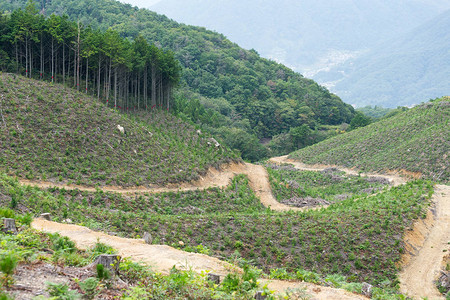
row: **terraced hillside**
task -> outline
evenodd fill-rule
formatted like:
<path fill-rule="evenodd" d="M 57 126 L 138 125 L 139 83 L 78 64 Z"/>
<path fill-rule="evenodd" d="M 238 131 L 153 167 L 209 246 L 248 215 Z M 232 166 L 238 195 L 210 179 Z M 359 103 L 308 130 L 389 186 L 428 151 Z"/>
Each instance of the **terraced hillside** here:
<path fill-rule="evenodd" d="M 193 127 L 166 113 L 156 111 L 134 115 L 126 115 L 105 107 L 95 99 L 59 85 L 26 79 L 20 76 L 0 73 L 0 170 L 10 175 L 35 180 L 81 184 L 90 186 L 101 185 L 134 186 L 190 181 L 197 178 L 209 168 L 237 158 L 236 154 L 223 147 L 215 147 L 214 143 L 208 142 L 208 137 L 198 133 Z M 124 128 L 124 134 L 118 128 L 118 124 Z"/>
<path fill-rule="evenodd" d="M 357 168 L 361 170 L 372 171 L 386 171 L 391 170 L 411 172 L 426 178 L 443 182 L 449 182 L 450 176 L 450 171 L 448 162 L 450 157 L 450 97 L 444 97 L 418 106 L 395 116 L 370 125 L 330 139 L 292 153 L 289 157 L 310 164 L 331 164 Z"/>

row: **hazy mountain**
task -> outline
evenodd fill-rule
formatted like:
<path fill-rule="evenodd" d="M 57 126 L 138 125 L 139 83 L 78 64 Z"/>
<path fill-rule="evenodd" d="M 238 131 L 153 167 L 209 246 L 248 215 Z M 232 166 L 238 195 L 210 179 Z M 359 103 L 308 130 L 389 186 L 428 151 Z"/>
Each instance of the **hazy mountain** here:
<path fill-rule="evenodd" d="M 224 34 L 231 40 L 248 49 L 252 48 L 258 51 L 261 55 L 284 63 L 307 76 L 312 76 L 320 69 L 346 60 L 382 41 L 406 32 L 450 7 L 449 0 L 398 0 L 394 1 L 384 0 L 284 0 L 277 1 L 259 0 L 220 0 L 216 1 L 200 0 L 162 0 L 149 7 L 154 11 L 165 14 L 177 21 L 189 24 L 204 26 Z M 141 5 L 138 0 L 130 0 L 136 4 Z"/>
<path fill-rule="evenodd" d="M 367 104 L 389 107 L 417 104 L 428 99 L 450 94 L 450 9 L 439 16 L 411 31 L 381 44 L 369 52 L 357 59 L 348 63 L 344 67 L 334 70 L 345 73 L 345 77 L 332 88 L 345 102 L 361 106 Z M 322 72 L 319 76 L 327 76 L 330 80 L 332 74 L 339 76 L 339 74 Z M 325 81 L 325 77 L 320 80 Z"/>

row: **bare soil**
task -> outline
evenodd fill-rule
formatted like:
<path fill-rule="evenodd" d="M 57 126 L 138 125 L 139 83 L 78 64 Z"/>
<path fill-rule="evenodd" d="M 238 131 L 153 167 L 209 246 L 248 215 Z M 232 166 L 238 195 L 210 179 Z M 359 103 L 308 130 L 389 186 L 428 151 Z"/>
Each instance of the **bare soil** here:
<path fill-rule="evenodd" d="M 435 286 L 434 281 L 439 277 L 441 266 L 445 256 L 450 249 L 450 186 L 442 185 L 437 185 L 433 199 L 434 210 L 432 215 L 430 212 L 425 220 L 419 220 L 415 225 L 412 231 L 406 235 L 406 241 L 409 246 L 411 253 L 406 254 L 404 260 L 405 264 L 403 270 L 399 275 L 401 292 L 406 294 L 415 299 L 421 299 L 425 297 L 429 299 L 445 299 Z"/>
<path fill-rule="evenodd" d="M 428 297 L 432 299 L 443 299 L 436 288 L 433 282 L 438 275 L 445 254 L 444 250 L 449 250 L 450 234 L 450 186 L 438 185 L 433 200 L 435 207 L 434 217 L 429 216 L 425 221 L 419 220 L 415 227 L 409 231 L 405 240 L 407 244 L 407 253 L 403 259 L 404 269 L 400 275 L 401 291 L 413 297 Z M 218 274 L 224 275 L 237 268 L 230 264 L 202 254 L 184 252 L 165 245 L 147 245 L 141 240 L 121 238 L 90 230 L 82 226 L 56 223 L 38 219 L 31 224 L 34 228 L 50 232 L 58 232 L 74 240 L 78 247 L 82 249 L 92 246 L 98 241 L 108 244 L 118 250 L 120 255 L 142 262 L 153 267 L 155 271 L 167 273 L 174 264 L 179 268 L 190 268 L 198 272 L 208 270 Z M 101 187 L 102 190 L 123 193 L 156 193 L 169 191 L 205 189 L 209 187 L 222 187 L 228 185 L 235 174 L 244 174 L 248 176 L 250 185 L 265 206 L 277 211 L 316 209 L 324 206 L 301 208 L 288 206 L 276 201 L 272 194 L 267 172 L 263 166 L 246 163 L 225 165 L 222 170 L 211 169 L 206 176 L 195 182 L 172 186 L 149 188 L 122 189 L 117 187 Z M 287 288 L 304 287 L 316 299 L 365 299 L 365 297 L 349 293 L 342 290 L 296 282 L 274 281 L 266 281 L 271 289 L 281 292 Z M 310 166 L 290 159 L 286 156 L 271 158 L 271 162 L 279 164 L 288 163 L 301 170 L 320 171 L 331 166 L 319 165 Z M 395 186 L 406 183 L 405 178 L 392 174 L 383 175 L 362 173 L 353 169 L 337 167 L 349 174 L 373 177 L 383 177 L 389 179 L 390 183 Z M 36 182 L 20 180 L 22 184 L 27 184 L 45 188 L 57 186 L 62 188 L 95 191 L 95 188 L 71 185 L 57 185 L 47 182 Z"/>
<path fill-rule="evenodd" d="M 109 245 L 116 249 L 121 257 L 128 257 L 134 261 L 138 262 L 151 266 L 153 270 L 164 274 L 168 274 L 174 265 L 179 269 L 190 269 L 197 272 L 208 271 L 224 276 L 230 272 L 235 271 L 241 272 L 240 269 L 226 262 L 220 260 L 216 258 L 201 254 L 185 252 L 165 245 L 148 245 L 142 240 L 117 237 L 94 231 L 82 226 L 58 223 L 40 219 L 35 219 L 32 224 L 33 228 L 47 232 L 53 233 L 57 232 L 64 236 L 68 237 L 75 242 L 78 248 L 82 249 L 86 249 L 92 246 L 97 242 L 101 242 Z M 312 295 L 312 299 L 340 299 L 344 300 L 363 299 L 368 299 L 360 295 L 353 294 L 343 290 L 319 286 L 313 284 L 301 282 L 288 282 L 273 280 L 262 280 L 263 284 L 268 283 L 269 289 L 279 292 L 283 292 L 288 288 L 305 288 L 308 294 Z M 67 279 L 63 278 L 54 278 L 67 283 Z"/>

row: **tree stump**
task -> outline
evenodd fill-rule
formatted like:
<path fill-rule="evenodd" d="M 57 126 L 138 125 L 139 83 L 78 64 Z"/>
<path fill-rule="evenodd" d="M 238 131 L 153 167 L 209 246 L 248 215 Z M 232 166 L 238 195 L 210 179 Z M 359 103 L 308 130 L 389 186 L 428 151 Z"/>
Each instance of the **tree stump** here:
<path fill-rule="evenodd" d="M 152 236 L 147 232 L 145 232 L 143 236 L 143 238 L 146 244 L 152 244 Z"/>
<path fill-rule="evenodd" d="M 213 283 L 218 285 L 219 283 L 220 285 L 220 275 L 215 274 L 211 273 L 208 273 L 207 276 L 208 280 L 213 282 Z"/>
<path fill-rule="evenodd" d="M 265 295 L 263 295 L 263 291 L 257 291 L 254 297 L 257 300 L 263 300 L 267 298 L 267 296 Z"/>
<path fill-rule="evenodd" d="M 49 213 L 44 213 L 40 215 L 40 217 L 46 220 L 51 221 L 51 214 Z"/>
<path fill-rule="evenodd" d="M 117 274 L 119 269 L 120 261 L 120 256 L 113 254 L 109 255 L 105 254 L 102 254 L 97 257 L 94 262 L 94 265 L 100 264 L 102 265 L 114 274 Z"/>
<path fill-rule="evenodd" d="M 16 234 L 18 233 L 17 227 L 16 226 L 15 219 L 9 218 L 5 218 L 3 219 L 4 225 L 3 230 L 5 233 Z"/>
<path fill-rule="evenodd" d="M 365 282 L 363 282 L 361 290 L 362 290 L 362 294 L 368 297 L 371 297 L 372 295 L 372 290 L 373 286 Z"/>

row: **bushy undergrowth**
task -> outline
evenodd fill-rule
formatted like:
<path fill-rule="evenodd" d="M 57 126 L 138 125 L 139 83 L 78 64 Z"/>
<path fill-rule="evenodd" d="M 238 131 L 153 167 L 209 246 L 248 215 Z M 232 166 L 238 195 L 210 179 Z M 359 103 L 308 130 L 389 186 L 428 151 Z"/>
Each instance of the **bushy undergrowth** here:
<path fill-rule="evenodd" d="M 237 158 L 236 154 L 223 147 L 218 148 L 208 144 L 207 137 L 196 132 L 194 128 L 166 112 L 156 111 L 136 115 L 122 114 L 106 107 L 93 98 L 60 85 L 32 80 L 9 74 L 0 73 L 0 106 L 2 114 L 0 130 L 0 170 L 12 175 L 29 179 L 65 182 L 87 185 L 109 185 L 134 186 L 195 180 L 211 166 L 216 166 Z M 123 135 L 116 126 L 121 125 L 126 130 Z"/>
<path fill-rule="evenodd" d="M 170 192 L 151 194 L 147 193 L 134 195 L 105 192 L 99 190 L 95 193 L 76 190 L 67 190 L 55 188 L 48 189 L 57 199 L 64 199 L 64 203 L 71 203 L 68 205 L 82 204 L 86 206 L 99 207 L 113 211 L 132 212 L 141 211 L 151 215 L 153 214 L 176 215 L 193 214 L 198 215 L 215 213 L 219 211 L 223 213 L 230 213 L 234 212 L 247 213 L 255 212 L 264 210 L 263 206 L 248 185 L 248 179 L 243 175 L 239 175 L 234 177 L 230 185 L 225 188 L 212 188 L 201 190 Z"/>
<path fill-rule="evenodd" d="M 257 289 L 262 289 L 257 282 L 256 274 L 247 268 L 243 274 L 229 274 L 219 286 L 207 280 L 207 273 L 198 274 L 192 271 L 181 271 L 173 268 L 168 276 L 152 272 L 149 268 L 124 258 L 120 263 L 118 274 L 114 276 L 102 277 L 88 266 L 99 254 L 115 252 L 110 247 L 98 243 L 88 251 L 82 251 L 75 248 L 74 243 L 67 238 L 56 234 L 47 234 L 25 227 L 16 235 L 8 235 L 0 231 L 0 293 L 1 299 L 11 299 L 16 290 L 10 286 L 15 280 L 14 272 L 19 264 L 27 265 L 29 269 L 38 268 L 44 263 L 49 263 L 59 267 L 72 266 L 70 273 L 70 280 L 68 284 L 48 282 L 46 290 L 53 299 L 93 299 L 97 296 L 101 299 L 196 299 L 250 299 Z M 40 295 L 37 299 L 48 299 Z"/>
<path fill-rule="evenodd" d="M 448 162 L 450 155 L 450 97 L 443 97 L 388 118 L 342 135 L 337 136 L 317 144 L 292 153 L 290 157 L 306 163 L 315 163 L 332 164 L 372 171 L 403 170 L 422 174 L 424 178 L 448 183 L 450 179 L 450 171 Z"/>
<path fill-rule="evenodd" d="M 278 201 L 286 204 L 298 206 L 311 206 L 334 203 L 353 197 L 359 197 L 364 194 L 372 194 L 380 190 L 389 185 L 389 181 L 381 177 L 367 177 L 363 176 L 347 175 L 343 172 L 335 168 L 329 168 L 322 171 L 323 172 L 297 170 L 290 165 L 266 165 L 269 175 L 272 192 Z"/>
<path fill-rule="evenodd" d="M 252 213 L 226 210 L 222 213 L 214 213 L 176 215 L 155 213 L 137 209 L 128 211 L 105 209 L 104 204 L 84 201 L 68 201 L 47 191 L 21 186 L 14 180 L 4 176 L 0 180 L 2 187 L 2 199 L 7 199 L 13 193 L 23 193 L 28 195 L 16 207 L 22 211 L 42 212 L 43 209 L 49 211 L 59 219 L 70 218 L 74 222 L 86 225 L 92 228 L 114 231 L 127 236 L 141 235 L 145 231 L 149 231 L 153 237 L 153 243 L 165 243 L 190 251 L 205 252 L 223 258 L 228 258 L 238 255 L 267 272 L 277 268 L 285 268 L 288 273 L 294 273 L 300 268 L 324 274 L 340 273 L 348 277 L 348 281 L 364 281 L 381 286 L 395 286 L 396 280 L 397 265 L 404 250 L 402 234 L 413 220 L 423 216 L 433 191 L 432 185 L 423 181 L 416 181 L 369 196 L 353 197 L 331 205 L 326 209 L 304 212 L 290 212 L 278 213 L 268 210 L 255 209 Z M 118 195 L 109 200 L 121 199 Z M 212 205 L 207 200 L 205 206 Z M 181 247 L 179 241 L 185 244 Z"/>

